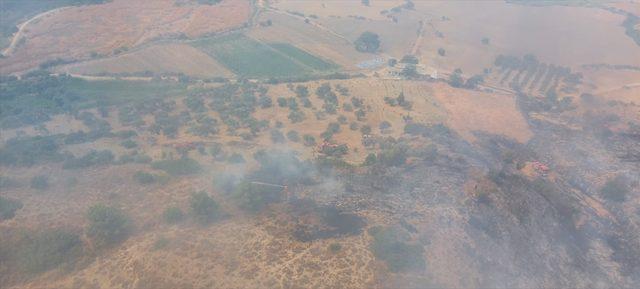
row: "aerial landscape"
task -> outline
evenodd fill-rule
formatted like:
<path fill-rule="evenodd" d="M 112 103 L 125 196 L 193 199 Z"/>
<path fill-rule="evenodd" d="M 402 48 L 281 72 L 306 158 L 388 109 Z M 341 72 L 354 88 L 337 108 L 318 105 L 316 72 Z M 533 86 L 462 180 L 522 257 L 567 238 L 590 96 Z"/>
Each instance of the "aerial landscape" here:
<path fill-rule="evenodd" d="M 491 0 L 481 1 L 397 0 L 0 0 L 0 289 L 40 289 L 373 288 L 479 288 L 636 288 L 640 282 L 640 0 Z"/>

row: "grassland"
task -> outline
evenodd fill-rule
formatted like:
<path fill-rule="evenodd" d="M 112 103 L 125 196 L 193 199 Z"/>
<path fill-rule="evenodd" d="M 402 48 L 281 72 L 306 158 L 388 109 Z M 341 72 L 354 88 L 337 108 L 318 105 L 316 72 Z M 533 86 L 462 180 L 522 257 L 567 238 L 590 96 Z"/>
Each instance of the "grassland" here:
<path fill-rule="evenodd" d="M 224 65 L 235 73 L 244 77 L 255 78 L 282 77 L 291 77 L 324 72 L 328 71 L 336 67 L 336 66 L 319 58 L 288 44 L 281 43 L 273 44 L 269 44 L 262 42 L 240 35 L 232 35 L 221 38 L 201 40 L 193 45 L 215 58 Z"/>

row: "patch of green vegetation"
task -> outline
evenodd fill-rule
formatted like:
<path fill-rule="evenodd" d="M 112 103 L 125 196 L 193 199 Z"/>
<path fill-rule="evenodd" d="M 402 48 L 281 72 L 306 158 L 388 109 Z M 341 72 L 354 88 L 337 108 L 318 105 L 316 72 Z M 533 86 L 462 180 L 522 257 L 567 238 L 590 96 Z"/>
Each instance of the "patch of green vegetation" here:
<path fill-rule="evenodd" d="M 288 56 L 315 70 L 321 71 L 334 70 L 339 68 L 339 66 L 333 63 L 324 60 L 307 52 L 287 43 L 270 43 L 268 45 Z"/>
<path fill-rule="evenodd" d="M 115 157 L 112 152 L 108 150 L 96 151 L 93 150 L 83 156 L 78 158 L 74 157 L 67 159 L 63 164 L 63 169 L 77 169 L 108 164 L 112 163 Z"/>
<path fill-rule="evenodd" d="M 283 43 L 268 44 L 240 35 L 230 35 L 220 38 L 202 40 L 195 43 L 194 46 L 214 57 L 224 65 L 239 75 L 250 78 L 287 77 L 294 77 L 313 74 L 317 72 L 327 71 L 336 68 L 336 66 L 291 45 Z"/>
<path fill-rule="evenodd" d="M 178 223 L 184 219 L 184 214 L 182 210 L 180 208 L 176 207 L 167 207 L 163 213 L 163 218 L 166 222 L 170 224 L 174 224 Z"/>
<path fill-rule="evenodd" d="M 46 190 L 49 186 L 49 180 L 48 176 L 42 175 L 36 175 L 31 179 L 30 183 L 30 187 L 34 189 L 41 190 Z"/>
<path fill-rule="evenodd" d="M 202 224 L 206 224 L 211 222 L 218 218 L 220 214 L 219 204 L 205 192 L 201 190 L 201 192 L 194 193 L 191 195 L 190 204 L 193 213 L 197 221 Z"/>
<path fill-rule="evenodd" d="M 376 226 L 367 231 L 373 237 L 373 241 L 371 248 L 376 258 L 385 262 L 391 272 L 402 272 L 414 270 L 424 270 L 426 263 L 423 256 L 424 249 L 421 245 L 408 243 L 406 233 L 397 228 Z"/>
<path fill-rule="evenodd" d="M 0 148 L 0 165 L 17 166 L 30 166 L 50 161 L 60 161 L 64 159 L 64 155 L 59 152 L 59 146 L 54 137 L 47 137 L 38 136 L 34 137 L 15 138 L 7 141 L 4 147 Z"/>
<path fill-rule="evenodd" d="M 137 171 L 134 175 L 134 179 L 139 183 L 145 185 L 154 183 L 156 180 L 156 176 L 150 173 L 149 173 L 142 171 Z"/>
<path fill-rule="evenodd" d="M 103 247 L 112 245 L 121 242 L 128 236 L 130 229 L 130 221 L 128 216 L 119 209 L 100 204 L 92 206 L 89 210 L 87 214 L 90 224 L 88 231 L 88 234 L 93 240 L 98 247 Z"/>
<path fill-rule="evenodd" d="M 627 195 L 631 190 L 628 179 L 622 175 L 619 175 L 609 180 L 605 183 L 601 189 L 601 195 L 605 198 L 611 201 L 620 202 L 625 202 Z"/>
<path fill-rule="evenodd" d="M 62 114 L 74 114 L 83 109 L 101 106 L 147 102 L 151 99 L 157 99 L 165 96 L 183 92 L 185 88 L 184 84 L 168 82 L 142 81 L 137 82 L 133 81 L 110 80 L 106 81 L 87 81 L 71 77 L 67 75 L 54 76 L 45 71 L 35 71 L 18 78 L 11 76 L 0 76 L 0 127 L 7 128 L 15 128 L 27 125 L 39 124 L 49 120 L 53 115 Z"/>
<path fill-rule="evenodd" d="M 17 210 L 21 209 L 24 205 L 19 200 L 15 200 L 7 198 L 0 196 L 0 221 L 10 219 L 14 217 Z"/>
<path fill-rule="evenodd" d="M 15 253 L 15 257 L 18 265 L 22 271 L 34 274 L 44 272 L 57 267 L 64 263 L 72 262 L 82 255 L 82 242 L 79 235 L 75 233 L 60 229 L 51 229 L 46 231 L 29 234 L 20 243 Z"/>
<path fill-rule="evenodd" d="M 183 158 L 175 160 L 163 160 L 152 163 L 152 168 L 162 170 L 169 174 L 173 176 L 181 176 L 197 174 L 201 171 L 201 167 L 198 162 L 190 158 Z"/>

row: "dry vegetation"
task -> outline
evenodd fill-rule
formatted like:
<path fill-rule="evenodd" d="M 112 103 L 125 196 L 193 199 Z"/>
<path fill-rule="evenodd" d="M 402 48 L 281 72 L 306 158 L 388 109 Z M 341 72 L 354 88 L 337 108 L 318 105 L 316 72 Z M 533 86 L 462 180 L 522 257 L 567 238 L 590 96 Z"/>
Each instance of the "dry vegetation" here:
<path fill-rule="evenodd" d="M 640 280 L 640 146 L 640 49 L 624 33 L 622 16 L 597 7 L 543 5 L 535 7 L 501 2 L 373 1 L 264 1 L 115 1 L 105 4 L 67 8 L 27 24 L 24 43 L 0 63 L 0 288 L 536 288 L 633 288 Z M 379 36 L 381 44 L 370 53 L 357 51 L 354 44 L 366 30 Z M 3 74 L 29 69 L 56 58 L 82 61 L 52 64 L 46 69 L 15 77 Z M 359 63 L 379 57 L 386 61 L 373 68 L 358 68 Z M 636 12 L 638 4 L 613 3 L 618 8 Z M 429 69 L 438 69 L 438 80 L 429 75 Z M 85 80 L 61 74 L 68 73 L 94 80 Z"/>

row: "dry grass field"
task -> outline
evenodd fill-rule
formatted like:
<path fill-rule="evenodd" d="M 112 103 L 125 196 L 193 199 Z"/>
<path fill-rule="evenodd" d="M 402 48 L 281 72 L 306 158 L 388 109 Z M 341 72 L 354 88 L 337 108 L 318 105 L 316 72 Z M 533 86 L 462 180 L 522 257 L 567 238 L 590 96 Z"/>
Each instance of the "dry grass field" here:
<path fill-rule="evenodd" d="M 56 70 L 67 73 L 87 75 L 116 74 L 143 74 L 148 71 L 158 74 L 169 73 L 180 73 L 194 76 L 207 78 L 220 77 L 231 77 L 235 75 L 208 55 L 186 44 L 158 44 L 128 53 L 104 59 L 94 60 L 62 66 Z"/>
<path fill-rule="evenodd" d="M 189 5 L 177 6 L 173 0 L 143 1 L 116 0 L 105 4 L 69 8 L 29 24 L 25 29 L 23 44 L 6 58 L 0 60 L 0 70 L 4 73 L 16 72 L 35 67 L 44 62 L 58 58 L 67 59 L 88 59 L 93 52 L 99 55 L 112 55 L 120 51 L 133 48 L 155 39 L 171 37 L 175 38 L 180 37 L 192 38 L 240 27 L 248 20 L 251 13 L 250 2 L 241 0 L 225 1 L 215 6 L 201 5 Z"/>

